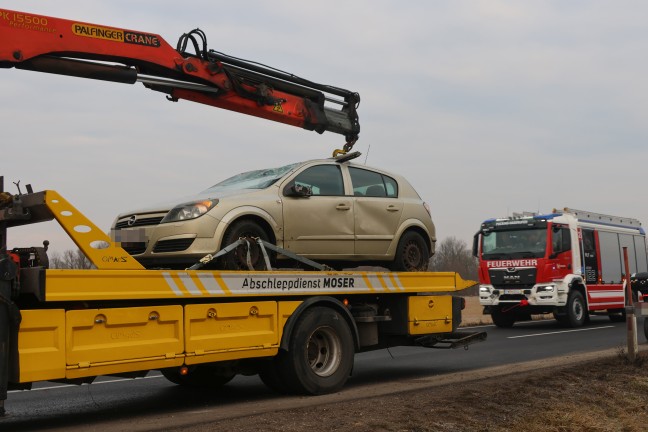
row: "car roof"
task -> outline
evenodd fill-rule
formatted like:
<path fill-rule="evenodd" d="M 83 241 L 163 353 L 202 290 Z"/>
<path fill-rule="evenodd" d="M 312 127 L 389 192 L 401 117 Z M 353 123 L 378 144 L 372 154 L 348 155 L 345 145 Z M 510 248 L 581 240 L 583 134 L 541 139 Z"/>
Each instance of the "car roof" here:
<path fill-rule="evenodd" d="M 317 159 L 313 159 L 301 162 L 300 165 L 312 164 L 321 163 L 334 163 L 336 162 L 340 164 L 362 169 L 366 169 L 390 176 L 396 179 L 400 180 L 404 180 L 404 176 L 390 172 L 383 169 L 365 165 L 360 163 L 350 162 L 362 154 L 359 152 L 353 152 L 353 153 L 341 155 L 341 156 L 326 158 Z"/>

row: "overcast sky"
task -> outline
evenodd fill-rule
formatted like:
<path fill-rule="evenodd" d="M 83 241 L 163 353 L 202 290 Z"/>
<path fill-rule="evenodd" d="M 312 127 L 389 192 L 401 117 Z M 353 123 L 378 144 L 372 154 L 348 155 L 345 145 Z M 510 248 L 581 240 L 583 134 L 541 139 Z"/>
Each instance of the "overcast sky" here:
<path fill-rule="evenodd" d="M 196 1 L 5 1 L 3 8 L 159 34 L 174 47 L 179 35 L 199 26 L 207 35 L 209 48 L 283 69 L 311 80 L 359 92 L 361 134 L 357 146 L 369 165 L 404 174 L 431 208 L 440 241 L 453 235 L 469 243 L 482 220 L 524 210 L 545 212 L 564 206 L 636 218 L 648 224 L 647 171 L 648 59 L 648 3 L 641 1 L 345 1 L 262 1 L 234 2 Z M 2 148 L 0 174 L 5 176 L 5 190 L 16 192 L 12 182 L 31 183 L 35 190 L 55 189 L 101 228 L 108 230 L 116 213 L 196 192 L 238 172 L 327 156 L 344 142 L 339 134 L 312 132 L 185 101 L 170 104 L 163 95 L 142 87 L 0 68 L 0 124 Z M 36 246 L 47 238 L 56 252 L 74 247 L 55 222 L 10 231 L 9 246 Z"/>

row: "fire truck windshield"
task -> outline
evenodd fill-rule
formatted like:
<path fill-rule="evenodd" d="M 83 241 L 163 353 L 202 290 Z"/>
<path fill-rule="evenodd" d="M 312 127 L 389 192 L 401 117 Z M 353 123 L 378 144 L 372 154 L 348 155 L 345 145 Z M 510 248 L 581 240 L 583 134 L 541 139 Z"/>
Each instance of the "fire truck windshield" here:
<path fill-rule="evenodd" d="M 482 259 L 488 259 L 517 258 L 539 258 L 545 255 L 547 241 L 547 233 L 546 228 L 531 228 L 529 229 L 507 230 L 483 232 L 482 251 Z"/>

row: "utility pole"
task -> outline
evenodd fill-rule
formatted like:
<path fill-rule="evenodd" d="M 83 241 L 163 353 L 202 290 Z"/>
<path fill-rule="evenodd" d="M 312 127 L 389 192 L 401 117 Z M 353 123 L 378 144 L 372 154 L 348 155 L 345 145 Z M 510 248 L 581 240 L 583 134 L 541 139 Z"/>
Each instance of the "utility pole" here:
<path fill-rule="evenodd" d="M 623 247 L 623 253 L 625 269 L 625 282 L 626 304 L 625 309 L 626 313 L 627 335 L 627 358 L 633 364 L 638 353 L 637 332 L 636 316 L 634 309 L 634 304 L 632 296 L 632 290 L 630 281 L 630 277 L 627 247 Z"/>

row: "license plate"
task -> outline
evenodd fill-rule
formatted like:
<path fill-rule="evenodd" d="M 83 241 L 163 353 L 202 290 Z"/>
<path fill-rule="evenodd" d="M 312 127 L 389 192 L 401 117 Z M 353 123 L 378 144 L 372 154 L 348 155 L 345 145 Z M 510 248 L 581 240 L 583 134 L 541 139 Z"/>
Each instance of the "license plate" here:
<path fill-rule="evenodd" d="M 504 294 L 522 294 L 522 290 L 520 289 L 505 289 L 504 292 Z"/>
<path fill-rule="evenodd" d="M 146 241 L 146 233 L 144 228 L 125 228 L 127 229 L 116 230 L 112 232 L 112 236 L 114 241 L 118 242 L 129 243 L 138 242 L 142 242 Z"/>

